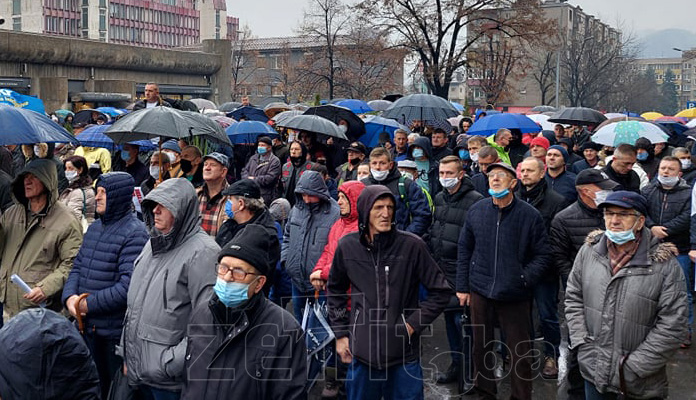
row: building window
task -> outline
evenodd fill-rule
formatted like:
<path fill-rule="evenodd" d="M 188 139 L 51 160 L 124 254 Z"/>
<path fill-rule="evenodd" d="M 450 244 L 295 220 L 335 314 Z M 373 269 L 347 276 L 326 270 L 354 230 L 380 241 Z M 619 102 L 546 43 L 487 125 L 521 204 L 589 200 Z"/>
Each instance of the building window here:
<path fill-rule="evenodd" d="M 280 86 L 272 86 L 271 89 L 271 95 L 274 96 L 282 96 L 283 94 Z"/>
<path fill-rule="evenodd" d="M 265 56 L 257 56 L 256 65 L 257 68 L 264 68 L 266 67 L 266 63 Z"/>
<path fill-rule="evenodd" d="M 101 32 L 105 32 L 106 30 L 106 10 L 104 9 L 100 9 L 99 22 L 99 29 Z"/>
<path fill-rule="evenodd" d="M 21 17 L 13 17 L 13 30 L 16 31 L 21 31 Z"/>
<path fill-rule="evenodd" d="M 269 68 L 274 69 L 280 69 L 280 56 L 274 55 L 269 57 Z"/>
<path fill-rule="evenodd" d="M 12 11 L 13 15 L 21 15 L 21 0 L 13 0 L 12 5 Z"/>

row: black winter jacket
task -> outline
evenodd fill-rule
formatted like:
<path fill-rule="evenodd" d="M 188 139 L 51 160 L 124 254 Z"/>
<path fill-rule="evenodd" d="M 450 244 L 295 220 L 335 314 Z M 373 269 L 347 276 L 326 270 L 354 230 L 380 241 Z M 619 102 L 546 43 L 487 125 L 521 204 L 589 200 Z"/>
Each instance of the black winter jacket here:
<path fill-rule="evenodd" d="M 548 172 L 546 173 L 544 177 L 549 188 L 566 198 L 569 203 L 577 200 L 577 193 L 575 185 L 576 174 L 565 170 L 562 174 L 554 178 L 550 176 Z"/>
<path fill-rule="evenodd" d="M 516 194 L 517 197 L 530 204 L 539 211 L 542 216 L 547 232 L 549 232 L 554 216 L 568 205 L 568 200 L 555 191 L 549 188 L 545 180 L 541 179 L 531 190 L 527 190 L 523 185 L 519 185 Z"/>
<path fill-rule="evenodd" d="M 691 203 L 691 187 L 681 178 L 679 182 L 675 187 L 668 189 L 663 188 L 661 184 L 657 181 L 653 181 L 644 188 L 642 194 L 647 199 L 648 205 L 648 214 L 646 217 L 646 226 L 651 229 L 654 226 L 664 226 L 667 230 L 668 236 L 662 240 L 675 244 L 680 254 L 684 254 L 688 252 L 690 247 L 689 242 L 690 225 Z"/>
<path fill-rule="evenodd" d="M 626 174 L 618 174 L 611 166 L 611 161 L 607 166 L 602 169 L 602 172 L 605 172 L 610 179 L 619 184 L 619 187 L 615 188 L 614 191 L 623 190 L 627 190 L 635 192 L 640 194 L 640 179 L 636 172 L 631 170 Z"/>
<path fill-rule="evenodd" d="M 533 288 L 545 274 L 551 261 L 546 230 L 540 213 L 530 205 L 513 197 L 512 202 L 504 208 L 497 207 L 491 199 L 480 200 L 469 209 L 466 222 L 459 239 L 456 288 L 457 292 L 464 293 L 475 292 L 490 299 L 502 301 L 515 301 L 529 299 Z"/>
<path fill-rule="evenodd" d="M 480 193 L 484 197 L 491 197 L 489 193 L 488 194 L 489 185 L 487 176 L 481 172 L 477 172 L 479 173 L 474 174 L 472 178 L 471 177 L 472 183 L 476 191 Z"/>
<path fill-rule="evenodd" d="M 552 221 L 550 232 L 550 243 L 554 266 L 563 276 L 567 276 L 571 271 L 576 255 L 584 243 L 587 236 L 590 232 L 599 229 L 604 229 L 605 226 L 602 211 L 598 209 L 592 209 L 586 206 L 580 199 L 558 213 Z"/>

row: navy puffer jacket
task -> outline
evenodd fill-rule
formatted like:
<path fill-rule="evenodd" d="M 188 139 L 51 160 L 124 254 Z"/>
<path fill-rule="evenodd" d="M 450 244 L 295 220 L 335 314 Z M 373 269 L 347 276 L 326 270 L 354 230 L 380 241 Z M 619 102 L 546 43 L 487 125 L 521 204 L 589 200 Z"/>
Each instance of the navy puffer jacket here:
<path fill-rule="evenodd" d="M 90 331 L 95 330 L 97 335 L 117 339 L 121 336 L 122 324 L 125 315 L 127 294 L 134 262 L 149 238 L 145 225 L 135 217 L 131 210 L 134 180 L 127 172 L 115 172 L 102 175 L 97 184 L 97 188 L 102 187 L 106 190 L 107 202 L 105 214 L 90 226 L 84 237 L 83 243 L 75 259 L 73 267 L 64 287 L 62 299 L 64 305 L 69 296 L 90 293 L 87 299 L 88 312 L 85 321 L 85 328 Z"/>

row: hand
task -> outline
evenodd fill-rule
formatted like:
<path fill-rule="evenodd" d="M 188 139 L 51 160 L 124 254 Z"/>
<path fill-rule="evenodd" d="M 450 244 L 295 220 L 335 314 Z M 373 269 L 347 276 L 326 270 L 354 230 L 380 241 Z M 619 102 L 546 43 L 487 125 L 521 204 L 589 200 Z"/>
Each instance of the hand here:
<path fill-rule="evenodd" d="M 318 270 L 313 272 L 312 273 L 309 278 L 310 282 L 314 287 L 317 291 L 321 291 L 326 290 L 326 281 L 321 278 L 321 272 L 323 271 Z"/>
<path fill-rule="evenodd" d="M 83 297 L 79 302 L 76 307 L 76 311 L 81 313 L 80 314 L 84 317 L 87 313 L 88 312 L 87 301 L 86 297 Z"/>
<path fill-rule="evenodd" d="M 69 312 L 73 317 L 77 317 L 76 300 L 77 302 L 78 296 L 76 295 L 71 295 L 66 301 L 66 306 Z"/>
<path fill-rule="evenodd" d="M 37 305 L 45 301 L 47 297 L 45 295 L 43 291 L 40 287 L 34 287 L 30 292 L 23 295 L 24 298 L 32 302 Z"/>
<path fill-rule="evenodd" d="M 690 250 L 688 254 L 692 262 L 696 262 L 696 250 Z"/>
<path fill-rule="evenodd" d="M 405 324 L 407 329 L 408 336 L 411 337 L 413 334 L 414 333 L 414 329 L 411 325 L 406 322 Z"/>
<path fill-rule="evenodd" d="M 336 352 L 340 357 L 342 362 L 347 364 L 352 362 L 352 354 L 349 347 L 349 337 L 343 337 L 336 340 Z"/>
<path fill-rule="evenodd" d="M 127 376 L 127 366 L 125 362 L 123 364 L 123 375 L 126 376 Z"/>
<path fill-rule="evenodd" d="M 470 294 L 468 293 L 463 293 L 457 292 L 456 295 L 459 300 L 460 307 L 461 306 L 468 306 L 470 303 Z"/>
<path fill-rule="evenodd" d="M 653 235 L 660 239 L 662 239 L 668 236 L 666 229 L 664 226 L 653 226 L 650 230 Z"/>
<path fill-rule="evenodd" d="M 252 176 L 248 176 L 247 179 L 252 179 L 250 180 L 256 179 Z"/>

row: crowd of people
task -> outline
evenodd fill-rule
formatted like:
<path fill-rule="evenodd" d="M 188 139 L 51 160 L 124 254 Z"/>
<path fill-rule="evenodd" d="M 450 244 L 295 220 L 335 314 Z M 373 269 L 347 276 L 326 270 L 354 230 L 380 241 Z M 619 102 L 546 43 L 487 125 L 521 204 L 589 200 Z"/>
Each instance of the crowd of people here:
<path fill-rule="evenodd" d="M 591 143 L 587 128 L 557 125 L 554 134 L 525 135 L 504 128 L 489 137 L 467 135 L 472 119 L 464 118 L 451 132 L 414 123 L 414 133 L 400 130 L 371 150 L 357 140 L 341 145 L 308 132 L 284 132 L 277 138 L 262 136 L 241 152 L 212 151 L 207 154 L 184 140 L 169 140 L 149 154 L 130 143 L 112 154 L 106 149 L 41 144 L 0 148 L 0 297 L 5 325 L 1 332 L 0 398 L 43 398 L 43 389 L 64 386 L 68 398 L 107 398 L 118 383 L 145 399 L 299 399 L 308 397 L 308 356 L 302 324 L 307 304 L 320 304 L 335 336 L 335 355 L 325 367 L 322 397 L 357 399 L 423 399 L 422 341 L 434 320 L 443 314 L 451 363 L 433 378 L 441 385 L 463 379 L 463 391 L 491 400 L 497 397 L 497 358 L 511 372 L 511 399 L 532 399 L 533 364 L 540 361 L 543 379 L 558 380 L 562 318 L 568 323 L 568 398 L 600 399 L 623 398 L 667 398 L 667 364 L 675 351 L 691 346 L 693 260 L 696 255 L 696 219 L 692 215 L 694 171 L 690 149 L 641 141 L 612 148 Z M 55 349 L 40 369 L 34 361 L 19 362 L 16 354 L 36 354 L 36 346 Z M 139 107 L 166 106 L 150 84 Z M 39 340 L 16 340 L 36 330 L 64 336 Z M 46 369 L 65 368 L 56 383 Z M 28 292 L 15 284 L 15 274 L 29 286 Z M 531 356 L 536 342 L 542 356 Z"/>

